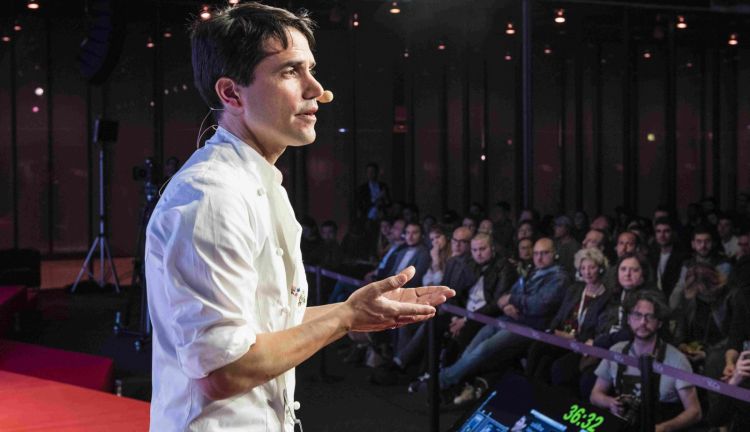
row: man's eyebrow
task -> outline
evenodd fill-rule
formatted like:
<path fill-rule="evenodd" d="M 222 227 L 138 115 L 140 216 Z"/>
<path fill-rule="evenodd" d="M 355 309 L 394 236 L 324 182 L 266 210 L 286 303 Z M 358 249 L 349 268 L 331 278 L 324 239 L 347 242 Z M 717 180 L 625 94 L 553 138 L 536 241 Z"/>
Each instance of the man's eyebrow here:
<path fill-rule="evenodd" d="M 288 61 L 283 63 L 279 66 L 279 70 L 288 68 L 289 67 L 297 68 L 302 67 L 307 63 L 306 61 L 296 60 L 290 60 Z M 310 65 L 310 69 L 315 68 L 316 64 L 315 62 L 311 62 Z"/>

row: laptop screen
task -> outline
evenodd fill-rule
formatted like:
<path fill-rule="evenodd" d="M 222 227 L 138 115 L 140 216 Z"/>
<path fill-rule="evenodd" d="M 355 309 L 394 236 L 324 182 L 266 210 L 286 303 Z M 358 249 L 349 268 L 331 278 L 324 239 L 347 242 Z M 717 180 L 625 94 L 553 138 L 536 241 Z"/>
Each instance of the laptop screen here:
<path fill-rule="evenodd" d="M 580 401 L 563 391 L 538 383 L 530 381 L 526 378 L 509 372 L 497 383 L 491 387 L 484 398 L 467 412 L 465 416 L 454 425 L 453 431 L 464 432 L 575 432 L 611 432 L 625 430 L 625 422 L 608 411 Z"/>

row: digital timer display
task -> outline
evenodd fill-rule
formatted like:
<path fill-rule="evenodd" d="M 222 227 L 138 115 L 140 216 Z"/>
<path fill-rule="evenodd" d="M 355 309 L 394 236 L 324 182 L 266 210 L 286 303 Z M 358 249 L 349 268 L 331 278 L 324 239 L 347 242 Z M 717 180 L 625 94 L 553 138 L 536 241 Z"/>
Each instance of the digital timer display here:
<path fill-rule="evenodd" d="M 580 407 L 576 404 L 572 404 L 570 409 L 562 418 L 569 423 L 587 432 L 596 432 L 597 429 L 603 425 L 605 418 L 597 413 L 587 412 L 586 408 Z"/>

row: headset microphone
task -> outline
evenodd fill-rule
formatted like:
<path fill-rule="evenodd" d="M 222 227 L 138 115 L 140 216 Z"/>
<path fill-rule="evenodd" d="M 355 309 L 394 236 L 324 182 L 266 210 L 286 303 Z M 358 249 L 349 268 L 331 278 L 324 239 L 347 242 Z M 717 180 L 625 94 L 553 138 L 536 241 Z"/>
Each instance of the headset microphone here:
<path fill-rule="evenodd" d="M 333 101 L 334 97 L 334 96 L 333 92 L 329 90 L 325 90 L 322 95 L 315 99 L 320 103 L 329 103 Z"/>

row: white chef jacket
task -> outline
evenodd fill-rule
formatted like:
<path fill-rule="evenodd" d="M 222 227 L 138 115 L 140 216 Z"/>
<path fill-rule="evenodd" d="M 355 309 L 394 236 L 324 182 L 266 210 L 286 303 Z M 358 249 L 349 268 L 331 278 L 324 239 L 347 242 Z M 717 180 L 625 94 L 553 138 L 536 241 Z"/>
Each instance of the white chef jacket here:
<path fill-rule="evenodd" d="M 252 148 L 223 128 L 219 128 L 202 149 L 195 152 L 165 188 L 148 224 L 145 254 L 148 299 L 153 328 L 153 391 L 151 407 L 151 431 L 293 431 L 294 368 L 278 378 L 233 398 L 216 401 L 208 400 L 197 387 L 196 380 L 244 355 L 256 341 L 256 334 L 279 331 L 302 323 L 308 290 L 300 249 L 301 227 L 296 220 L 286 192 L 281 185 L 282 174 Z"/>

